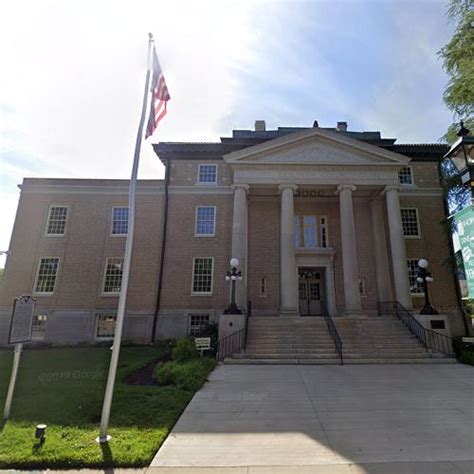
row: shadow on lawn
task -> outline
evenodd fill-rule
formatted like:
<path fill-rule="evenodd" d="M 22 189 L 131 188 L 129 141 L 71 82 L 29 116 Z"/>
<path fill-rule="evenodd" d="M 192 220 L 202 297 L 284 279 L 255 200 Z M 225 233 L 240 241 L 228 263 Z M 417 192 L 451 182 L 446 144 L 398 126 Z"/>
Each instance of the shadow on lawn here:
<path fill-rule="evenodd" d="M 100 447 L 102 452 L 104 466 L 111 466 L 113 463 L 113 457 L 112 452 L 108 443 L 106 442 L 104 443 L 100 443 Z M 113 472 L 113 469 L 111 469 L 110 472 Z"/>

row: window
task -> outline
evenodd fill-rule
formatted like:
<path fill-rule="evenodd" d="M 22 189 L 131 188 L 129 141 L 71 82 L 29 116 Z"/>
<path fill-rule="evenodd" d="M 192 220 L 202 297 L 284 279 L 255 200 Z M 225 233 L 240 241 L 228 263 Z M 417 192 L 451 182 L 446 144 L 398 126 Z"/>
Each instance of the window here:
<path fill-rule="evenodd" d="M 195 236 L 215 236 L 215 223 L 216 207 L 212 206 L 198 206 L 196 209 L 196 215 Z"/>
<path fill-rule="evenodd" d="M 418 211 L 416 208 L 404 208 L 406 209 L 401 209 L 401 213 L 402 221 L 404 236 L 409 237 L 419 237 L 419 232 Z"/>
<path fill-rule="evenodd" d="M 38 268 L 36 281 L 35 288 L 35 293 L 53 293 L 59 265 L 59 258 L 41 258 Z"/>
<path fill-rule="evenodd" d="M 265 277 L 261 277 L 259 280 L 259 296 L 267 296 L 267 280 Z"/>
<path fill-rule="evenodd" d="M 32 340 L 44 340 L 45 334 L 45 329 L 46 325 L 47 317 L 46 315 L 34 315 L 33 317 L 32 330 L 32 335 L 31 333 Z"/>
<path fill-rule="evenodd" d="M 129 211 L 128 207 L 113 207 L 112 212 L 112 226 L 111 235 L 126 235 L 128 231 L 128 221 Z"/>
<path fill-rule="evenodd" d="M 413 184 L 413 180 L 412 169 L 410 166 L 409 166 L 402 168 L 399 172 L 399 183 L 403 185 L 409 185 Z"/>
<path fill-rule="evenodd" d="M 188 332 L 189 336 L 195 337 L 200 335 L 203 329 L 205 329 L 209 324 L 209 314 L 189 314 L 189 328 Z"/>
<path fill-rule="evenodd" d="M 419 295 L 417 294 L 423 295 L 424 293 L 423 284 L 417 281 L 418 274 L 419 270 L 418 263 L 419 259 L 408 259 L 407 261 L 409 278 L 410 292 L 414 295 Z"/>
<path fill-rule="evenodd" d="M 328 239 L 327 230 L 327 223 L 326 225 L 327 220 L 326 217 L 321 217 L 320 222 L 321 222 L 320 227 L 320 237 L 321 247 L 322 247 L 326 248 L 327 246 Z"/>
<path fill-rule="evenodd" d="M 116 317 L 117 316 L 113 315 L 97 314 L 96 333 L 96 338 L 103 339 L 111 339 L 114 337 L 116 322 Z"/>
<path fill-rule="evenodd" d="M 300 248 L 313 249 L 319 247 L 327 247 L 327 220 L 325 217 L 307 216 L 295 216 L 294 221 L 294 233 L 295 247 Z"/>
<path fill-rule="evenodd" d="M 115 294 L 120 293 L 122 279 L 123 265 L 123 258 L 108 258 L 106 264 L 105 276 L 104 280 L 103 293 L 113 293 Z"/>
<path fill-rule="evenodd" d="M 67 217 L 68 210 L 68 206 L 50 206 L 49 212 L 46 233 L 48 235 L 64 235 Z"/>
<path fill-rule="evenodd" d="M 209 164 L 211 165 L 199 165 L 198 176 L 198 182 L 201 183 L 216 183 L 217 181 L 217 165 L 213 164 Z"/>
<path fill-rule="evenodd" d="M 193 273 L 192 294 L 212 294 L 212 284 L 213 262 L 213 258 L 195 258 L 193 265 Z"/>

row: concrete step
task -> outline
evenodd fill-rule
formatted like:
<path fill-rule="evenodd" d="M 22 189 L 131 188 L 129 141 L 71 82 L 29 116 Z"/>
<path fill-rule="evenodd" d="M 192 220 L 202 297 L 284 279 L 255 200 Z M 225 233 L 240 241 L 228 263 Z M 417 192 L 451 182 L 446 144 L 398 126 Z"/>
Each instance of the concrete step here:
<path fill-rule="evenodd" d="M 264 358 L 260 359 L 252 358 L 225 358 L 224 364 L 272 365 L 340 365 L 340 358 L 324 359 L 268 359 Z M 375 358 L 361 358 L 359 359 L 354 359 L 344 360 L 344 364 L 350 365 L 353 364 L 453 364 L 458 362 L 453 358 L 433 358 L 425 359 L 395 358 L 391 359 Z"/>

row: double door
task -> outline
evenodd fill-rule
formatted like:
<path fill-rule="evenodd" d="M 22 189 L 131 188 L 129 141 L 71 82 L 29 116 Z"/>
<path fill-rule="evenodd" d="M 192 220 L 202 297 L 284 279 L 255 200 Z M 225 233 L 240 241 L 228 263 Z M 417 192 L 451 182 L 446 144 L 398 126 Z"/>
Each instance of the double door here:
<path fill-rule="evenodd" d="M 299 304 L 300 314 L 304 316 L 318 316 L 322 315 L 321 306 L 321 282 L 319 278 L 300 278 L 299 283 Z"/>

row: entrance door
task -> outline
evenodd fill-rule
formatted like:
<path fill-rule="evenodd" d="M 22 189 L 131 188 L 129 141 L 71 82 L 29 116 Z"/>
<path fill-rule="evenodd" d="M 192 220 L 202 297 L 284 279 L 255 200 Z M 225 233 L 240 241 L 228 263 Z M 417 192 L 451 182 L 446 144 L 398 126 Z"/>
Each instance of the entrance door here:
<path fill-rule="evenodd" d="M 314 271 L 300 271 L 299 280 L 299 304 L 300 314 L 304 316 L 317 316 L 322 315 L 321 306 L 321 276 L 320 272 Z"/>

